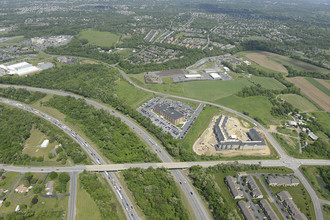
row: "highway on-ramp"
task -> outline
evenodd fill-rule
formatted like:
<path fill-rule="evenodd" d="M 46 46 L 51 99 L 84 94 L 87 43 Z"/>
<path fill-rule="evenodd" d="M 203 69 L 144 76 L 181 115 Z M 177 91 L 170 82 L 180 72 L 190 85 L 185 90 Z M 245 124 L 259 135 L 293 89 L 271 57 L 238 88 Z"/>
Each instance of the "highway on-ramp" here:
<path fill-rule="evenodd" d="M 195 99 L 177 96 L 154 91 L 147 89 L 135 84 L 123 71 L 114 65 L 111 65 L 101 62 L 106 65 L 117 69 L 128 82 L 137 88 L 157 95 L 169 97 L 211 105 L 218 107 L 235 114 L 251 122 L 263 132 L 272 145 L 277 151 L 284 166 L 288 167 L 294 170 L 296 175 L 300 178 L 302 183 L 308 191 L 312 199 L 317 219 L 324 219 L 323 212 L 318 210 L 322 210 L 321 202 L 315 191 L 298 168 L 300 163 L 300 161 L 287 155 L 287 154 L 280 145 L 268 131 L 268 130 L 255 120 L 241 113 L 227 107 L 209 102 Z M 76 98 L 82 98 L 86 100 L 86 102 L 99 108 L 102 108 L 114 115 L 121 118 L 121 120 L 131 127 L 139 135 L 147 141 L 154 142 L 150 144 L 160 158 L 165 162 L 173 161 L 172 159 L 162 147 L 158 146 L 154 138 L 143 130 L 130 119 L 120 114 L 106 106 L 99 103 L 74 94 L 67 93 L 60 91 L 22 86 L 0 85 L 0 87 L 8 87 L 25 88 L 32 91 L 38 91 L 46 93 L 68 96 L 72 96 Z M 185 190 L 181 185 L 181 188 L 188 199 L 191 207 L 198 207 L 197 209 L 193 209 L 197 219 L 211 219 L 199 196 L 194 193 L 192 197 L 190 192 L 194 192 L 193 188 L 190 184 L 189 179 L 183 175 L 183 178 L 186 179 L 189 190 Z M 178 174 L 173 173 L 178 182 L 180 177 Z"/>

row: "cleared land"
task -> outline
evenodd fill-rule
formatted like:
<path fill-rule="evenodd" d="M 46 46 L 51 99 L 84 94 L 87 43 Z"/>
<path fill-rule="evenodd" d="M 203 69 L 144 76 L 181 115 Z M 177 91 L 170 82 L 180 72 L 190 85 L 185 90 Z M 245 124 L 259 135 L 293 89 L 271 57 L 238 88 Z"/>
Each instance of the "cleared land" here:
<path fill-rule="evenodd" d="M 311 112 L 316 111 L 318 110 L 316 106 L 308 100 L 305 98 L 299 95 L 293 94 L 283 94 L 285 95 L 281 95 L 280 97 L 300 110 L 300 111 L 305 112 Z"/>
<path fill-rule="evenodd" d="M 103 32 L 97 31 L 90 29 L 86 30 L 85 30 L 79 33 L 78 37 L 82 39 L 87 39 L 89 44 L 102 47 L 102 46 L 107 47 L 114 46 L 117 42 L 119 38 L 119 36 L 115 34 L 108 32 Z"/>
<path fill-rule="evenodd" d="M 264 67 L 272 70 L 284 73 L 288 73 L 287 69 L 281 64 L 274 61 L 270 60 L 265 52 L 254 52 L 246 55 L 247 58 Z"/>
<path fill-rule="evenodd" d="M 293 83 L 299 88 L 301 89 L 302 93 L 303 93 L 315 103 L 325 110 L 329 112 L 330 110 L 330 97 L 318 89 L 314 86 L 308 81 L 305 78 L 301 77 L 297 77 L 293 78 L 287 78 L 287 80 Z"/>
<path fill-rule="evenodd" d="M 263 150 L 234 150 L 216 151 L 215 147 L 218 143 L 215 136 L 213 130 L 215 123 L 219 117 L 217 114 L 212 120 L 207 128 L 203 133 L 196 141 L 193 146 L 194 152 L 199 155 L 213 155 L 220 154 L 227 157 L 240 156 L 267 156 L 271 154 L 270 150 L 268 146 Z M 246 141 L 248 138 L 245 133 L 250 129 L 246 127 L 241 123 L 241 121 L 236 118 L 230 117 L 228 121 L 227 129 L 229 126 L 228 135 L 236 135 L 239 140 Z M 248 125 L 249 128 L 249 124 Z"/>

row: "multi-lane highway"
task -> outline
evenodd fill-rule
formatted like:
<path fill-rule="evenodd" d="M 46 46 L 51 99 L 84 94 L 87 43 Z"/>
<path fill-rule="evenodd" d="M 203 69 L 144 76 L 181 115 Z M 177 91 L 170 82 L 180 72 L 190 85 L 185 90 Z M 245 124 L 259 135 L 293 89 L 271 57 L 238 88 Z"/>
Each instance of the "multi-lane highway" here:
<path fill-rule="evenodd" d="M 294 170 L 295 174 L 299 177 L 302 183 L 309 193 L 312 199 L 317 219 L 323 219 L 323 214 L 321 206 L 321 201 L 318 197 L 315 191 L 298 168 L 301 164 L 322 165 L 318 163 L 325 165 L 330 165 L 328 161 L 310 160 L 301 160 L 295 159 L 289 156 L 288 155 L 268 131 L 266 128 L 253 119 L 239 112 L 221 105 L 216 104 L 200 100 L 172 95 L 158 92 L 147 89 L 137 85 L 131 81 L 131 79 L 121 70 L 115 66 L 104 63 L 102 63 L 108 66 L 111 66 L 119 71 L 128 82 L 137 88 L 157 95 L 171 97 L 179 99 L 211 105 L 218 107 L 244 118 L 252 123 L 261 130 L 262 130 L 266 137 L 274 147 L 280 156 L 279 160 L 273 161 L 261 161 L 261 165 L 266 166 L 275 166 L 279 165 L 288 167 Z M 162 161 L 171 163 L 173 160 L 161 146 L 159 146 L 153 137 L 147 133 L 131 120 L 128 118 L 99 103 L 77 95 L 67 93 L 60 91 L 22 86 L 12 86 L 18 88 L 25 88 L 32 91 L 39 91 L 41 92 L 66 96 L 70 95 L 76 98 L 82 98 L 86 100 L 86 102 L 97 107 L 105 110 L 117 117 L 120 117 L 122 121 L 132 128 L 140 136 L 147 141 L 161 159 Z M 188 199 L 189 202 L 194 211 L 196 218 L 201 219 L 209 219 L 210 217 L 199 196 L 195 193 L 187 177 L 180 171 L 174 170 L 173 173 L 177 181 L 183 180 L 188 183 L 185 185 L 180 184 L 181 188 Z M 0 85 L 0 87 L 11 87 L 7 85 Z M 139 166 L 137 163 L 133 166 Z M 141 168 L 145 166 L 141 164 Z"/>
<path fill-rule="evenodd" d="M 50 116 L 36 109 L 30 107 L 24 104 L 19 103 L 11 100 L 0 98 L 0 103 L 2 103 L 16 107 L 32 113 L 45 119 L 55 125 L 61 129 L 77 142 L 86 152 L 94 163 L 99 165 L 107 163 L 103 159 L 86 141 L 70 128 L 62 122 L 57 119 Z M 30 167 L 21 167 L 18 169 L 8 167 L 5 165 L 0 165 L 4 169 L 9 171 L 9 170 L 17 172 L 53 172 L 51 171 L 60 172 L 71 172 L 70 197 L 69 203 L 68 218 L 70 220 L 74 219 L 75 214 L 76 194 L 76 180 L 78 172 L 81 172 L 86 168 L 77 166 L 75 167 L 54 167 L 50 168 L 42 167 L 38 169 Z M 121 184 L 115 174 L 106 172 L 103 174 L 112 188 L 116 195 L 120 203 L 123 208 L 124 212 L 128 219 L 140 219 L 134 209 L 132 209 L 133 205 L 126 193 L 122 188 Z"/>

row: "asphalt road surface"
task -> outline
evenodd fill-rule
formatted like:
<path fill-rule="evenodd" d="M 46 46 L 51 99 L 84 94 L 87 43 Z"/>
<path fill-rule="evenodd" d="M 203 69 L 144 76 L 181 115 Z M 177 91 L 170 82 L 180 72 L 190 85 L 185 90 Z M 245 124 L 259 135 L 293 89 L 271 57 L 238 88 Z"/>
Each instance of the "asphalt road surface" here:
<path fill-rule="evenodd" d="M 71 129 L 59 120 L 39 111 L 28 106 L 11 100 L 0 98 L 0 103 L 2 103 L 16 107 L 32 113 L 43 118 L 48 121 L 55 125 L 61 129 L 66 133 L 75 141 L 85 150 L 87 154 L 95 164 L 107 164 L 98 153 L 81 137 Z M 72 181 L 70 187 L 70 195 L 68 215 L 68 220 L 73 220 L 75 215 L 76 193 L 76 184 L 77 172 L 82 172 L 85 168 L 82 166 L 71 166 L 69 167 L 42 167 L 36 168 L 28 167 L 16 169 L 12 166 L 12 171 L 17 170 L 14 172 L 53 172 L 51 171 L 60 172 L 71 172 L 71 177 Z M 106 178 L 116 195 L 123 209 L 127 219 L 140 219 L 134 209 L 126 207 L 132 207 L 132 203 L 133 204 L 127 196 L 126 192 L 123 190 L 121 185 L 118 179 L 114 173 L 106 173 L 108 174 L 103 174 Z M 0 165 L 0 166 L 6 170 L 11 169 L 5 165 Z"/>
<path fill-rule="evenodd" d="M 257 127 L 262 130 L 265 135 L 270 142 L 277 151 L 284 166 L 288 167 L 295 170 L 295 174 L 300 177 L 299 178 L 305 187 L 306 189 L 311 188 L 308 191 L 312 199 L 317 219 L 324 219 L 323 212 L 318 210 L 322 210 L 321 202 L 315 191 L 298 168 L 301 161 L 288 156 L 284 150 L 268 131 L 263 126 L 253 119 L 241 113 L 234 110 L 221 105 L 199 100 L 162 93 L 150 90 L 139 86 L 133 83 L 129 77 L 121 70 L 115 66 L 104 63 L 105 65 L 113 67 L 119 71 L 128 82 L 137 88 L 149 92 L 159 95 L 164 96 L 195 102 L 212 105 L 223 109 L 227 111 L 235 114 L 251 122 Z M 12 86 L 18 88 L 25 88 L 32 91 L 37 91 L 54 94 L 67 96 L 69 95 L 78 98 L 84 98 L 86 102 L 95 106 L 99 108 L 102 108 L 108 111 L 112 114 L 116 116 L 121 118 L 123 122 L 127 123 L 139 135 L 148 142 L 149 140 L 155 144 L 151 144 L 152 148 L 156 151 L 157 155 L 165 162 L 173 161 L 171 157 L 159 146 L 158 146 L 153 138 L 137 125 L 129 119 L 122 115 L 99 103 L 85 98 L 80 96 L 59 91 L 45 89 L 39 88 L 34 88 L 23 86 Z M 196 211 L 194 208 L 195 216 L 199 219 L 211 219 L 207 211 L 203 204 L 198 201 L 202 201 L 199 196 L 194 193 L 192 197 L 189 197 L 190 192 L 187 196 L 187 190 L 185 190 L 181 187 L 187 198 L 192 208 L 197 204 L 199 208 Z M 0 85 L 0 87 L 11 87 L 6 85 Z M 193 188 L 188 184 L 191 188 L 191 192 L 193 192 Z M 318 164 L 315 159 L 314 165 Z M 186 176 L 187 184 L 189 181 Z M 169 159 L 171 161 L 166 161 Z"/>

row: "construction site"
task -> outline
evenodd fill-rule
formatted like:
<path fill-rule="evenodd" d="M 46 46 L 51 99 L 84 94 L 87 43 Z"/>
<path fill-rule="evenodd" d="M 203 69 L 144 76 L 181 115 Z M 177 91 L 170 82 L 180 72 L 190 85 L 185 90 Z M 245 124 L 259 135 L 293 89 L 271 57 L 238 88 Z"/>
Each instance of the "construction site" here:
<path fill-rule="evenodd" d="M 221 154 L 228 157 L 235 156 L 244 155 L 265 156 L 270 155 L 270 151 L 269 147 L 264 139 L 256 129 L 254 128 L 251 129 L 249 124 L 242 122 L 236 118 L 221 115 L 213 117 L 208 127 L 202 134 L 194 144 L 193 147 L 194 152 L 199 155 L 212 155 Z"/>

